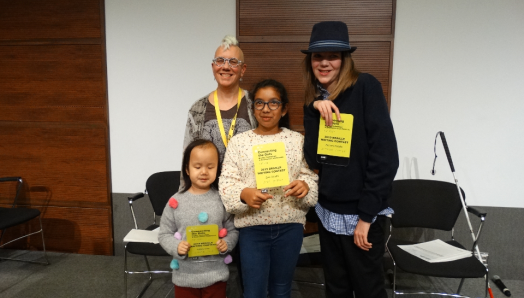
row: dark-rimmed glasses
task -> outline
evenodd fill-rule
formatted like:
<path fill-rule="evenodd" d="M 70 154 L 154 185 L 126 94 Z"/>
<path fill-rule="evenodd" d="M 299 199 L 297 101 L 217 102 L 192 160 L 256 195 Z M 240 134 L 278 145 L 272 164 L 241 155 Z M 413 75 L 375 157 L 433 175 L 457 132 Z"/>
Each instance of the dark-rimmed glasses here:
<path fill-rule="evenodd" d="M 255 109 L 258 110 L 263 110 L 265 106 L 266 104 L 270 110 L 277 110 L 283 102 L 276 100 L 272 100 L 268 102 L 265 102 L 259 99 L 260 100 L 255 100 L 254 105 Z"/>
<path fill-rule="evenodd" d="M 229 58 L 217 57 L 212 60 L 214 64 L 218 67 L 223 67 L 226 62 L 228 63 L 231 68 L 235 68 L 241 64 L 243 62 L 235 58 Z"/>

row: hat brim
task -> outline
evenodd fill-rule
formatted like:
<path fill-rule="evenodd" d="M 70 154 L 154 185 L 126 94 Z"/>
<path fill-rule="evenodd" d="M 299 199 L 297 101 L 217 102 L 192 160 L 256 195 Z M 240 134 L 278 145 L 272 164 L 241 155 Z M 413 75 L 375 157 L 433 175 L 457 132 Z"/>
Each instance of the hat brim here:
<path fill-rule="evenodd" d="M 354 51 L 358 48 L 356 47 L 351 47 L 350 49 L 337 47 L 324 47 L 320 48 L 316 48 L 311 50 L 301 50 L 302 53 L 306 54 L 310 53 L 327 52 L 344 52 L 349 51 L 349 53 L 355 52 Z"/>

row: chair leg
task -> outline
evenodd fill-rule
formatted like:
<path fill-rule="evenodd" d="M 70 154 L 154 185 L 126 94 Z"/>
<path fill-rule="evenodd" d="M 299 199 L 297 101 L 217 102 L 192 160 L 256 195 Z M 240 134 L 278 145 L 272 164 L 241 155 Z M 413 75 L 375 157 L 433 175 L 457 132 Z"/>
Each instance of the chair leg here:
<path fill-rule="evenodd" d="M 486 273 L 485 278 L 485 298 L 487 298 L 488 294 L 488 290 L 489 284 L 488 276 Z"/>
<path fill-rule="evenodd" d="M 164 298 L 167 298 L 171 292 L 172 291 L 174 290 L 174 286 L 172 286 L 170 290 L 165 296 Z"/>
<path fill-rule="evenodd" d="M 124 293 L 126 298 L 128 297 L 128 283 L 127 279 L 129 274 L 148 274 L 149 276 L 147 283 L 142 288 L 140 293 L 136 296 L 137 298 L 142 297 L 145 293 L 146 291 L 152 283 L 153 279 L 153 274 L 156 273 L 161 273 L 172 274 L 172 271 L 152 271 L 147 257 L 148 256 L 144 255 L 144 259 L 147 267 L 147 270 L 141 271 L 128 271 L 128 266 L 127 262 L 128 258 L 127 253 L 127 244 L 125 244 L 124 249 Z"/>
<path fill-rule="evenodd" d="M 16 258 L 0 258 L 2 260 L 8 260 L 25 262 L 39 264 L 45 265 L 49 265 L 49 263 L 46 252 L 43 231 L 43 227 L 41 219 L 41 215 L 39 215 L 40 229 L 39 231 L 34 232 L 24 235 L 13 240 L 7 242 L 1 245 L 0 244 L 0 248 L 13 242 L 15 242 L 22 239 L 38 233 L 41 233 L 42 237 L 43 250 L 45 262 L 34 261 L 38 259 L 39 258 L 37 258 L 33 260 L 27 260 Z M 6 229 L 4 229 L 3 231 L 2 229 L 2 234 L 0 237 L 0 243 L 5 233 Z"/>
<path fill-rule="evenodd" d="M 462 278 L 456 293 L 459 294 L 460 294 L 461 289 L 463 285 L 465 278 Z"/>
<path fill-rule="evenodd" d="M 139 295 L 136 297 L 138 298 L 142 297 L 145 292 L 151 284 L 152 282 L 152 273 L 149 273 L 149 279 L 147 283 L 143 288 Z M 148 261 L 147 256 L 144 255 L 144 257 L 147 267 L 147 271 L 149 272 L 151 271 L 150 266 Z"/>
<path fill-rule="evenodd" d="M 393 282 L 393 297 L 396 297 L 396 266 L 394 263 L 394 267 Z"/>
<path fill-rule="evenodd" d="M 127 269 L 127 250 L 125 246 L 124 249 L 124 293 L 126 298 L 127 298 L 127 274 L 128 276 Z"/>
<path fill-rule="evenodd" d="M 45 244 L 43 228 L 41 217 L 41 215 L 39 215 L 39 218 L 42 241 L 44 254 L 44 257 L 46 261 L 46 265 L 49 265 L 49 261 L 47 257 Z"/>
<path fill-rule="evenodd" d="M 127 250 L 125 246 L 124 248 L 124 293 L 126 298 L 128 297 L 128 290 L 127 279 L 128 275 L 127 264 Z M 152 275 L 153 274 L 149 273 L 149 279 L 147 283 L 142 289 L 138 296 L 136 297 L 138 298 L 142 297 L 145 292 L 152 282 Z M 146 256 L 144 256 L 146 262 L 147 270 L 147 271 L 151 271 L 150 268 L 148 260 Z"/>

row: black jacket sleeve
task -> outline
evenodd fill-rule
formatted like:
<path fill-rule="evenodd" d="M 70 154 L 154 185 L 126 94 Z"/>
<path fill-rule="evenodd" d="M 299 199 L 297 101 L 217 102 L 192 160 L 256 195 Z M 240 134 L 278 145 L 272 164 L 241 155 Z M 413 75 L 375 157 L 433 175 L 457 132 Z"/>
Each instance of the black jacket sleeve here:
<path fill-rule="evenodd" d="M 316 169 L 320 169 L 320 165 L 316 159 L 317 152 L 320 114 L 313 106 L 313 101 L 308 105 L 304 105 L 304 119 L 303 117 L 305 133 L 304 148 L 304 155 L 310 169 L 314 170 Z"/>
<path fill-rule="evenodd" d="M 363 96 L 365 126 L 369 151 L 364 180 L 364 186 L 358 207 L 359 217 L 366 222 L 371 222 L 373 218 L 380 212 L 383 205 L 383 201 L 388 199 L 391 191 L 392 182 L 396 174 L 399 164 L 397 145 L 392 123 L 380 83 L 373 76 L 366 83 Z"/>

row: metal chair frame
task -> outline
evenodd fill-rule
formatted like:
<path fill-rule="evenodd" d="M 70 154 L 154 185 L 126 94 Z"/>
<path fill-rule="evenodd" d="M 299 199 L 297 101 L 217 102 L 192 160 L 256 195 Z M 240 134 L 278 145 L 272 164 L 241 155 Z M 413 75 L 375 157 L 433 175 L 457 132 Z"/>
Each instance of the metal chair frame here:
<path fill-rule="evenodd" d="M 151 269 L 147 255 L 143 255 L 146 264 L 147 270 L 141 271 L 129 271 L 127 263 L 128 257 L 128 252 L 127 248 L 129 243 L 127 243 L 124 248 L 124 286 L 125 296 L 128 297 L 127 286 L 128 282 L 127 281 L 128 274 L 148 274 L 148 280 L 137 297 L 142 297 L 151 284 L 153 280 L 153 274 L 172 274 L 172 271 L 166 270 L 151 270 Z M 145 196 L 145 194 L 149 194 L 147 189 L 142 193 L 137 193 L 133 195 L 128 197 L 128 202 L 133 220 L 134 226 L 135 229 L 139 229 L 135 213 L 133 206 L 133 202 Z M 154 227 L 158 227 L 157 220 L 157 215 L 155 211 L 153 211 L 153 224 L 148 228 Z M 176 179 L 175 183 L 179 183 L 179 178 Z M 165 256 L 169 256 L 167 252 Z M 178 189 L 178 185 L 176 188 Z"/>
<path fill-rule="evenodd" d="M 43 248 L 43 253 L 45 261 L 39 262 L 41 261 L 34 261 L 37 259 L 31 260 L 27 260 L 18 258 L 14 258 L 0 257 L 0 260 L 7 260 L 25 262 L 45 265 L 49 265 L 49 259 L 48 261 L 45 245 L 44 235 L 42 222 L 41 218 L 41 214 L 38 215 L 40 226 L 40 230 L 27 234 L 12 240 L 0 245 L 0 249 L 7 245 L 14 242 L 28 237 L 37 233 L 41 233 Z M 3 177 L 5 178 L 0 178 L 0 182 L 17 182 L 17 188 L 15 198 L 11 208 L 17 208 L 17 201 L 21 190 L 23 185 L 23 179 L 20 177 Z M 1 243 L 7 229 L 8 228 L 4 228 L 0 237 L 0 243 Z"/>
<path fill-rule="evenodd" d="M 127 243 L 124 248 L 124 285 L 126 296 L 127 298 L 127 274 L 150 274 L 147 282 L 137 297 L 142 297 L 145 292 L 149 287 L 151 285 L 152 281 L 153 274 L 168 274 L 166 273 L 172 274 L 172 271 L 151 270 L 148 259 L 146 255 L 143 256 L 148 270 L 142 271 L 128 271 L 127 264 Z M 128 198 L 128 201 L 134 223 L 135 229 L 138 229 L 135 213 L 133 207 L 133 201 L 144 197 L 144 194 L 147 194 L 147 190 L 143 193 L 139 193 L 132 196 Z M 153 225 L 157 225 L 156 220 L 156 216 L 153 211 Z"/>
<path fill-rule="evenodd" d="M 390 223 L 389 235 L 386 244 L 386 249 L 393 262 L 393 284 L 392 282 L 393 290 L 393 297 L 396 297 L 396 295 L 421 295 L 421 294 L 442 296 L 464 298 L 470 298 L 469 296 L 461 295 L 460 294 L 465 278 L 461 278 L 459 286 L 456 293 L 430 292 L 419 291 L 415 292 L 407 292 L 397 291 L 396 286 L 396 280 L 397 270 L 396 262 L 393 256 L 388 247 L 388 244 L 391 238 L 393 229 L 393 224 Z M 480 219 L 480 223 L 472 245 L 471 251 L 475 256 L 476 250 L 478 253 L 478 242 L 486 217 L 486 213 L 477 210 L 471 207 L 467 206 L 466 208 L 467 212 L 472 214 L 476 216 Z M 488 272 L 487 263 L 481 262 L 486 266 L 485 285 L 485 297 L 487 297 L 488 291 Z M 451 230 L 451 240 L 455 241 L 454 236 L 454 227 Z M 461 195 L 464 195 L 461 188 Z M 478 258 L 482 258 L 479 255 Z"/>

